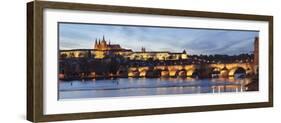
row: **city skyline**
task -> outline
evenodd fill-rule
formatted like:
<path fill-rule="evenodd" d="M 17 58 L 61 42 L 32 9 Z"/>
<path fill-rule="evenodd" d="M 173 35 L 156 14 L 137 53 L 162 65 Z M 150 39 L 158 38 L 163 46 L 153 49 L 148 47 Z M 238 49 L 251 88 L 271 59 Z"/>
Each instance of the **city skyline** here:
<path fill-rule="evenodd" d="M 220 54 L 235 55 L 245 53 L 252 53 L 253 49 L 254 38 L 258 36 L 259 32 L 257 31 L 226 30 L 210 29 L 181 28 L 152 27 L 142 26 L 107 25 L 93 24 L 61 23 L 59 23 L 59 50 L 76 49 L 92 49 L 94 43 L 96 39 L 102 39 L 105 35 L 106 40 L 111 42 L 113 44 L 120 44 L 122 48 L 131 49 L 134 51 L 140 51 L 142 47 L 145 47 L 147 51 L 160 51 L 181 52 L 184 50 L 186 50 L 188 54 L 205 54 L 209 55 L 214 54 Z"/>

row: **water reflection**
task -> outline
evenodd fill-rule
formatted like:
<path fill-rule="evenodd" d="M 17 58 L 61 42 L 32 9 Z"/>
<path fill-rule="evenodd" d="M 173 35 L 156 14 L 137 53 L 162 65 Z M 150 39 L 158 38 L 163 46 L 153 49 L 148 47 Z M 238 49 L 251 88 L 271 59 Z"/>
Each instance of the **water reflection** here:
<path fill-rule="evenodd" d="M 215 93 L 228 92 L 242 92 L 247 90 L 247 87 L 244 85 L 251 83 L 251 79 L 246 78 L 242 79 L 229 78 L 229 79 L 224 78 L 206 79 L 182 78 L 119 78 L 121 79 L 99 80 L 88 80 L 80 81 L 82 80 L 68 81 L 59 81 L 59 99 L 64 99 L 87 98 L 110 97 L 135 96 L 158 95 L 177 94 Z"/>

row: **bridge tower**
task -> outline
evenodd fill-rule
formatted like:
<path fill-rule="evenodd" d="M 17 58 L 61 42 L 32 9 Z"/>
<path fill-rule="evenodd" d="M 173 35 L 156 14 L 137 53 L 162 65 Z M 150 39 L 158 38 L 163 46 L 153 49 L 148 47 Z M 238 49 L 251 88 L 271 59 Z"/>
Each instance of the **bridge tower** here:
<path fill-rule="evenodd" d="M 257 37 L 255 37 L 254 46 L 254 62 L 253 60 L 254 73 L 257 74 L 258 73 L 259 59 L 259 38 Z"/>

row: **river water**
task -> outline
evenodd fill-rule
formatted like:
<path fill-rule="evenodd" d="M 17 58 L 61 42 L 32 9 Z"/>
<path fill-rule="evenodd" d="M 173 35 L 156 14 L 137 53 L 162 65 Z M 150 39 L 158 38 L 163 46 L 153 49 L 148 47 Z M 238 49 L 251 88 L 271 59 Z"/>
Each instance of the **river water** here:
<path fill-rule="evenodd" d="M 136 96 L 160 95 L 179 94 L 189 94 L 210 93 L 235 92 L 242 92 L 248 89 L 244 86 L 252 81 L 246 78 L 240 79 L 229 78 L 227 79 L 220 78 L 216 79 L 208 79 L 178 78 L 118 78 L 120 79 L 96 80 L 85 80 L 63 81 L 59 80 L 59 99 L 68 99 L 91 98 L 96 98 L 113 97 Z"/>

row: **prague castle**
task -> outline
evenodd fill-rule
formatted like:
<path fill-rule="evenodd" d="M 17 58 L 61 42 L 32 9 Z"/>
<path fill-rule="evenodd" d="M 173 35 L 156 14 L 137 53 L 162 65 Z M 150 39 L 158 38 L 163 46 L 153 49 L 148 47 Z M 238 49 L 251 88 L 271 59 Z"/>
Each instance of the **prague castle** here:
<path fill-rule="evenodd" d="M 108 57 L 106 56 L 111 56 L 118 55 L 130 60 L 150 60 L 148 59 L 157 60 L 177 60 L 186 59 L 189 57 L 188 56 L 185 50 L 182 52 L 178 52 L 160 51 L 146 51 L 146 49 L 144 47 L 140 50 L 142 51 L 132 51 L 131 49 L 127 49 L 123 48 L 118 44 L 111 44 L 110 41 L 106 41 L 105 37 L 103 36 L 104 37 L 100 40 L 101 39 L 96 39 L 94 43 L 93 49 L 82 49 L 64 50 L 60 50 L 60 57 L 72 58 L 76 58 L 88 56 L 92 56 L 96 59 L 102 59 Z"/>
<path fill-rule="evenodd" d="M 93 50 L 94 50 L 94 55 L 96 59 L 101 59 L 105 57 L 105 56 L 114 55 L 112 54 L 116 55 L 127 56 L 132 53 L 132 50 L 131 49 L 127 49 L 121 48 L 122 47 L 118 44 L 112 44 L 111 45 L 110 40 L 108 44 L 104 37 L 104 35 L 102 40 L 97 40 L 96 38 L 95 42 Z"/>

